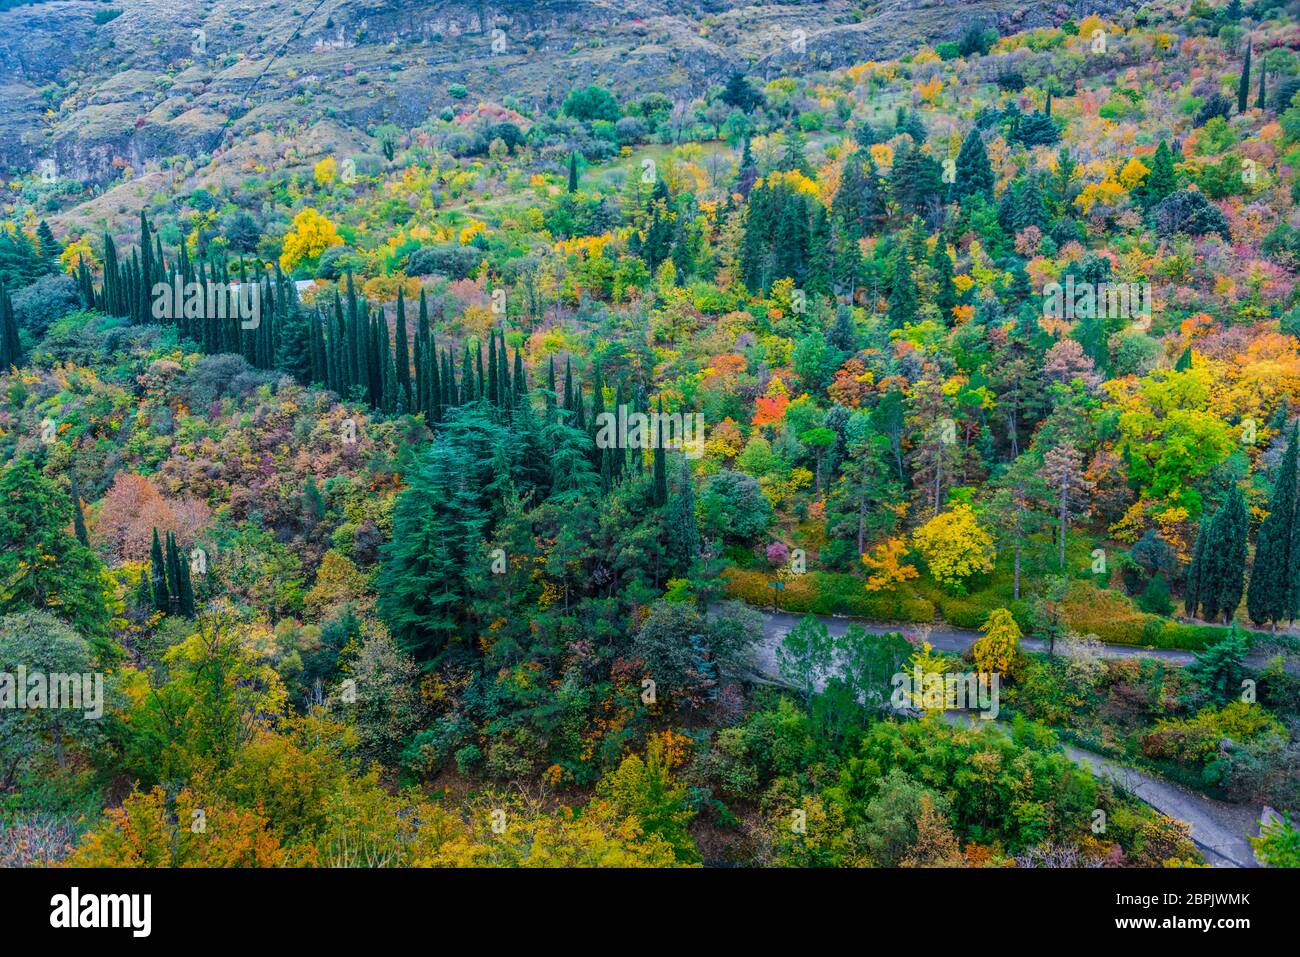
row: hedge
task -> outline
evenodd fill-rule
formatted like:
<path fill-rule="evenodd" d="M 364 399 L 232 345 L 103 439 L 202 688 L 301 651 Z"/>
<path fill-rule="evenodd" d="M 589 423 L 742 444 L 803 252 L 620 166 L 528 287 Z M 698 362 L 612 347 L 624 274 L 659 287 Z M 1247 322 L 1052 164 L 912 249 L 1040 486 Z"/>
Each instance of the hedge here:
<path fill-rule="evenodd" d="M 1104 591 L 1087 582 L 1074 582 L 1065 603 L 1065 618 L 1071 631 L 1081 634 L 1094 634 L 1105 643 L 1164 649 L 1201 650 L 1222 640 L 1230 632 L 1226 626 L 1181 623 L 1141 611 L 1125 596 L 1113 591 Z"/>
<path fill-rule="evenodd" d="M 777 606 L 780 610 L 797 613 L 841 614 L 881 621 L 929 622 L 935 620 L 934 604 L 926 599 L 865 591 L 863 580 L 848 574 L 824 572 L 809 572 L 802 575 L 790 576 L 785 581 L 785 588 L 778 591 Z M 769 583 L 773 579 L 769 573 L 729 567 L 723 572 L 729 596 L 743 600 L 758 607 L 768 608 L 772 606 L 773 590 Z"/>

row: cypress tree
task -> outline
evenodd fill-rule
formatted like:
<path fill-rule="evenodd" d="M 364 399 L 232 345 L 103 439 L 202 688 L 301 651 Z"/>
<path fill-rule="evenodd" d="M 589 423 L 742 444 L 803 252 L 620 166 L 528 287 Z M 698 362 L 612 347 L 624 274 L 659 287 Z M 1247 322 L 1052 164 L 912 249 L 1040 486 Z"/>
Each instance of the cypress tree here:
<path fill-rule="evenodd" d="M 517 346 L 514 353 L 514 370 L 512 387 L 516 405 L 521 406 L 527 403 L 529 391 L 521 351 Z"/>
<path fill-rule="evenodd" d="M 1205 554 L 1209 537 L 1209 519 L 1202 517 L 1193 549 L 1193 557 L 1187 572 L 1184 589 L 1184 607 L 1187 615 L 1194 618 L 1198 616 L 1198 608 L 1201 602 L 1203 571 L 1205 563 Z"/>
<path fill-rule="evenodd" d="M 1238 84 L 1237 99 L 1238 111 L 1244 113 L 1248 106 L 1249 98 L 1252 51 L 1252 45 L 1249 41 L 1243 61 L 1242 69 Z"/>
<path fill-rule="evenodd" d="M 568 176 L 568 192 L 572 194 L 578 191 L 579 177 L 577 155 L 577 151 L 571 151 L 570 158 Z"/>
<path fill-rule="evenodd" d="M 408 338 L 404 292 L 399 287 L 395 331 L 395 358 L 397 386 L 405 403 L 406 411 L 410 412 L 419 409 L 412 388 L 408 347 Z M 417 351 L 419 346 L 417 339 Z"/>
<path fill-rule="evenodd" d="M 11 299 L 1 283 L 0 285 L 0 370 L 6 370 L 12 366 L 19 366 L 22 361 L 22 353 L 17 323 Z"/>
<path fill-rule="evenodd" d="M 177 546 L 177 568 L 179 575 L 179 613 L 188 618 L 193 619 L 196 613 L 195 600 L 191 579 L 189 565 L 186 556 L 181 553 Z"/>
<path fill-rule="evenodd" d="M 165 548 L 166 558 L 167 575 L 170 585 L 168 594 L 169 600 L 169 613 L 178 615 L 181 611 L 181 576 L 179 552 L 173 534 L 169 531 L 166 536 L 166 544 Z"/>
<path fill-rule="evenodd" d="M 692 484 L 688 459 L 683 455 L 679 479 L 666 517 L 668 554 L 673 572 L 679 577 L 684 577 L 699 554 L 701 542 L 695 510 Z"/>
<path fill-rule="evenodd" d="M 1260 74 L 1256 104 L 1257 109 L 1264 110 L 1266 106 L 1266 70 L 1262 60 L 1259 74 Z"/>
<path fill-rule="evenodd" d="M 668 496 L 666 472 L 666 455 L 663 445 L 663 405 L 661 397 L 658 404 L 659 420 L 659 428 L 656 433 L 656 438 L 653 459 L 653 503 L 655 507 L 662 508 L 667 502 Z"/>
<path fill-rule="evenodd" d="M 1297 469 L 1297 430 L 1294 424 L 1289 432 L 1287 448 L 1279 468 L 1269 507 L 1269 514 L 1260 527 L 1255 556 L 1247 597 L 1247 610 L 1252 621 L 1258 625 L 1270 622 L 1276 623 L 1294 615 L 1294 609 L 1289 607 L 1294 576 L 1291 548 L 1295 535 L 1294 513 L 1295 509 Z"/>
<path fill-rule="evenodd" d="M 1241 602 L 1246 564 L 1248 523 L 1244 498 L 1239 488 L 1234 485 L 1225 503 L 1210 521 L 1208 541 L 1202 560 L 1202 578 L 1198 587 L 1207 620 L 1215 620 L 1221 617 L 1230 622 Z"/>
<path fill-rule="evenodd" d="M 83 508 L 78 483 L 74 473 L 71 477 L 71 493 L 73 508 L 74 532 L 80 544 L 88 548 L 90 544 L 84 520 Z"/>
<path fill-rule="evenodd" d="M 162 546 L 155 526 L 153 536 L 151 548 L 151 584 L 154 606 L 156 610 L 166 613 L 170 610 L 170 598 L 166 574 L 166 569 Z"/>

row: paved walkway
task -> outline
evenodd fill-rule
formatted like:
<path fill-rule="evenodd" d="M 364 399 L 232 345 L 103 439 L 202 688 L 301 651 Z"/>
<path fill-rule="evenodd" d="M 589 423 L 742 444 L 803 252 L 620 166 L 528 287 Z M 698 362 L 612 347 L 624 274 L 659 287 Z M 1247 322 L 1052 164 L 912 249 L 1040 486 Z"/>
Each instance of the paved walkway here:
<path fill-rule="evenodd" d="M 1192 839 L 1214 867 L 1259 867 L 1245 834 L 1257 835 L 1262 809 L 1218 801 L 1153 775 L 1070 744 L 1062 744 L 1067 756 L 1099 776 L 1104 776 L 1159 811 L 1190 826 Z M 783 638 L 804 616 L 765 610 L 764 639 L 754 646 L 754 677 L 782 685 L 776 661 L 776 649 Z M 959 653 L 967 650 L 980 633 L 946 626 L 932 628 L 926 638 L 936 649 Z M 1193 655 L 1186 651 L 1134 648 L 1129 646 L 1103 645 L 1103 655 L 1114 658 L 1149 657 L 1181 664 L 1193 661 Z M 874 634 L 914 630 L 916 626 L 888 625 L 843 617 L 818 616 L 832 636 L 843 635 L 854 623 Z M 1024 638 L 1021 645 L 1029 650 L 1046 651 L 1045 644 L 1040 639 Z M 968 721 L 966 714 L 950 713 L 944 717 L 953 722 Z"/>

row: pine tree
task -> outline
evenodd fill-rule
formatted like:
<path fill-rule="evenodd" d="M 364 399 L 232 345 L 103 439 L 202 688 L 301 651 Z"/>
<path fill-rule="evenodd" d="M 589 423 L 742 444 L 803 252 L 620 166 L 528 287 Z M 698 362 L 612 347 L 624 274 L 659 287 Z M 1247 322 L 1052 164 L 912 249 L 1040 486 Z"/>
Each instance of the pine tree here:
<path fill-rule="evenodd" d="M 898 329 L 915 320 L 919 305 L 918 294 L 912 264 L 908 257 L 908 251 L 905 244 L 901 243 L 896 247 L 891 264 L 891 282 L 888 309 L 890 329 Z"/>
<path fill-rule="evenodd" d="M 1295 514 L 1297 467 L 1297 429 L 1294 424 L 1289 432 L 1287 448 L 1279 468 L 1269 506 L 1269 514 L 1260 527 L 1247 597 L 1247 610 L 1252 621 L 1258 625 L 1294 618 L 1295 610 L 1289 607 L 1294 573 L 1292 566 L 1292 544 L 1295 537 Z"/>
<path fill-rule="evenodd" d="M 41 220 L 38 225 L 36 236 L 41 257 L 50 261 L 58 260 L 58 246 L 48 222 Z"/>
<path fill-rule="evenodd" d="M 991 203 L 994 198 L 994 187 L 995 179 L 980 131 L 977 127 L 972 129 L 963 142 L 956 161 L 955 177 L 952 186 L 952 199 L 960 203 L 970 197 L 982 196 Z"/>

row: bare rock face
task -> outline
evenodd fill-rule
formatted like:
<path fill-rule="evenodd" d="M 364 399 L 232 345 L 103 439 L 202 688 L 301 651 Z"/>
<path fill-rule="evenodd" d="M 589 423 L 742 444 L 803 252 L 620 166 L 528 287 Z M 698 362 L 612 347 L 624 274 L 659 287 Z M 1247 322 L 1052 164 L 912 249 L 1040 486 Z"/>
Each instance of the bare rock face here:
<path fill-rule="evenodd" d="M 957 39 L 974 19 L 1007 30 L 1057 24 L 1073 13 L 1067 4 L 1018 0 L 883 0 L 865 5 L 839 0 L 768 5 L 740 0 L 500 0 L 484 3 L 455 0 L 326 0 L 318 11 L 310 0 L 209 0 L 179 6 L 174 0 L 120 0 L 111 7 L 87 0 L 25 4 L 0 14 L 0 171 L 22 172 L 53 164 L 58 176 L 95 184 L 113 179 L 124 165 L 143 170 L 172 157 L 208 156 L 241 135 L 324 114 L 344 124 L 395 123 L 412 126 L 456 102 L 448 90 L 463 85 L 469 103 L 515 97 L 520 103 L 545 109 L 554 106 L 577 83 L 598 83 L 624 96 L 653 92 L 688 100 L 740 69 L 760 79 L 900 55 L 922 44 Z M 1113 13 L 1135 6 L 1135 0 L 1098 0 L 1096 12 Z"/>

